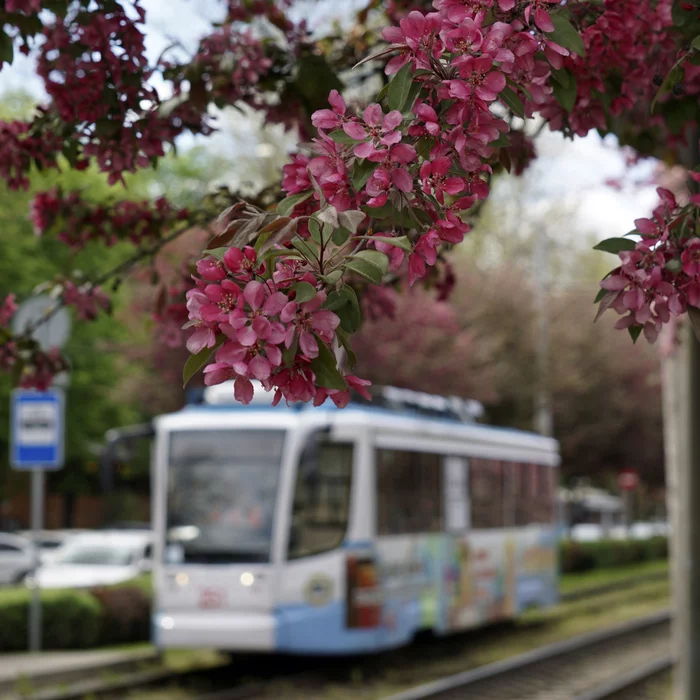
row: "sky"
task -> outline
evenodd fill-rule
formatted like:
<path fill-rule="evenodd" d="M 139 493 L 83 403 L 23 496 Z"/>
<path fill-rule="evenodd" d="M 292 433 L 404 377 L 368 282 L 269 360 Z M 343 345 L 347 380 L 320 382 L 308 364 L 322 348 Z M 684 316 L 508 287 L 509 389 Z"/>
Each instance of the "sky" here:
<path fill-rule="evenodd" d="M 604 141 L 596 134 L 570 141 L 545 130 L 537 141 L 538 161 L 526 174 L 525 194 L 532 206 L 546 208 L 551 202 L 564 200 L 574 203 L 581 226 L 601 231 L 601 237 L 625 233 L 633 227 L 633 220 L 648 213 L 656 201 L 653 187 L 633 187 L 618 191 L 606 185 L 606 180 L 624 177 L 626 170 L 624 157 L 611 139 Z M 196 48 L 199 38 L 207 32 L 211 22 L 222 17 L 222 4 L 216 0 L 141 0 L 147 14 L 146 43 L 149 59 L 155 61 L 165 48 L 177 42 L 190 52 Z M 340 2 L 328 0 L 298 0 L 293 9 L 294 19 L 305 17 L 313 30 L 320 32 L 332 21 L 349 22 L 353 11 L 363 5 L 363 0 L 344 0 Z M 244 150 L 247 158 L 252 156 L 250 140 L 258 138 L 261 128 L 237 117 L 224 120 L 226 131 L 213 142 L 218 154 L 222 149 L 234 162 L 239 150 Z M 44 94 L 41 82 L 33 72 L 33 59 L 19 55 L 12 66 L 0 71 L 0 94 L 10 90 L 25 90 L 41 101 Z M 279 132 L 270 134 L 266 141 L 275 145 L 277 152 L 288 150 L 293 143 Z M 186 137 L 177 145 L 182 149 L 196 143 L 206 144 L 208 140 Z M 500 196 L 508 196 L 508 183 L 501 185 Z M 652 164 L 646 163 L 636 170 L 651 172 Z M 162 94 L 165 86 L 155 82 L 156 86 Z"/>

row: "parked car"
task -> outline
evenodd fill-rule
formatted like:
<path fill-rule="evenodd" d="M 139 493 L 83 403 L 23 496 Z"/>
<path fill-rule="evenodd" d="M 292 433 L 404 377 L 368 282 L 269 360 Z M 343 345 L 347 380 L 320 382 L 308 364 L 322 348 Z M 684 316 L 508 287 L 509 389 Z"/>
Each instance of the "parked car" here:
<path fill-rule="evenodd" d="M 0 533 L 0 584 L 19 583 L 33 567 L 33 550 L 31 541 L 24 537 L 14 534 Z"/>
<path fill-rule="evenodd" d="M 151 533 L 147 531 L 101 531 L 75 535 L 68 538 L 63 546 L 58 549 L 52 559 L 37 570 L 36 581 L 41 588 L 67 588 L 117 584 L 132 579 L 140 574 L 151 570 Z"/>
<path fill-rule="evenodd" d="M 43 564 L 50 562 L 58 550 L 66 541 L 70 537 L 85 531 L 83 530 L 42 530 L 36 533 L 30 530 L 19 531 L 18 534 L 38 544 L 40 561 Z"/>

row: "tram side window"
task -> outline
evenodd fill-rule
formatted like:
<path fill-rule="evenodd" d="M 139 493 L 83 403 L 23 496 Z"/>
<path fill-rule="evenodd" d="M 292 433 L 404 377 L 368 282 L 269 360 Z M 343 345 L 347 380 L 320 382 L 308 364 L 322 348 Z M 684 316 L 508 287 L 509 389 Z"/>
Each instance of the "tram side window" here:
<path fill-rule="evenodd" d="M 471 458 L 469 472 L 471 507 L 471 525 L 473 529 L 486 529 L 503 528 L 505 524 L 504 504 L 505 500 L 504 485 L 504 466 L 502 462 L 488 459 Z"/>
<path fill-rule="evenodd" d="M 377 523 L 379 535 L 392 535 L 418 533 L 439 532 L 443 530 L 442 481 L 441 456 L 433 453 L 379 449 L 377 453 L 376 468 L 377 478 Z"/>
<path fill-rule="evenodd" d="M 352 476 L 353 446 L 348 443 L 326 443 L 320 445 L 317 457 L 312 464 L 302 462 L 299 467 L 295 489 L 288 558 L 293 559 L 320 553 L 334 549 L 342 543 L 347 529 Z"/>
<path fill-rule="evenodd" d="M 532 524 L 551 524 L 554 517 L 554 502 L 556 475 L 556 470 L 549 466 L 529 463 L 517 463 L 515 467 L 515 491 L 516 513 L 516 525 L 521 526 Z"/>

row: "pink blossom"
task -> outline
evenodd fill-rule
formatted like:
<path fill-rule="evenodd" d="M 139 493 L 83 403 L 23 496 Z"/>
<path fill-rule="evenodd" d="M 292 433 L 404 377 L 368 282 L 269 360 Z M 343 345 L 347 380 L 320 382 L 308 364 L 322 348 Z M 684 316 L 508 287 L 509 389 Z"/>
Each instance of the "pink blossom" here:
<path fill-rule="evenodd" d="M 217 258 L 211 257 L 207 257 L 197 261 L 196 267 L 199 275 L 203 278 L 210 281 L 215 281 L 222 280 L 226 277 L 227 273 L 222 263 Z"/>
<path fill-rule="evenodd" d="M 196 323 L 194 331 L 187 340 L 186 346 L 190 353 L 197 354 L 205 348 L 212 348 L 216 343 L 216 336 L 212 328 L 201 323 Z"/>
<path fill-rule="evenodd" d="M 10 292 L 5 298 L 0 306 L 0 327 L 7 327 L 10 321 L 17 309 L 17 305 L 15 301 L 15 295 Z"/>
<path fill-rule="evenodd" d="M 301 351 L 308 359 L 313 359 L 319 355 L 318 347 L 314 334 L 327 343 L 331 343 L 333 339 L 335 330 L 341 321 L 336 314 L 329 310 L 320 308 L 327 298 L 325 292 L 318 292 L 314 298 L 306 302 L 299 304 L 293 301 L 288 302 L 281 311 L 280 316 L 281 322 L 289 325 L 285 339 L 285 347 L 290 348 L 294 342 L 295 338 L 298 338 Z"/>
<path fill-rule="evenodd" d="M 249 308 L 248 312 L 240 305 L 229 314 L 229 323 L 236 331 L 236 337 L 239 343 L 244 346 L 252 346 L 259 340 L 268 340 L 276 345 L 284 336 L 275 324 L 270 322 L 270 318 L 279 315 L 287 301 L 286 295 L 280 292 L 269 293 L 268 287 L 257 281 L 249 281 L 243 291 L 243 297 Z"/>
<path fill-rule="evenodd" d="M 258 269 L 257 260 L 257 253 L 251 246 L 247 246 L 242 250 L 236 247 L 229 248 L 224 255 L 223 261 L 227 269 L 237 278 L 247 280 Z"/>
<path fill-rule="evenodd" d="M 420 168 L 420 176 L 422 183 L 422 190 L 428 194 L 434 194 L 437 200 L 444 205 L 444 194 L 454 195 L 460 192 L 464 189 L 464 183 L 460 177 L 447 177 L 451 164 L 450 158 L 443 156 L 430 161 L 425 161 Z"/>
<path fill-rule="evenodd" d="M 682 269 L 684 273 L 690 277 L 697 277 L 700 273 L 700 238 L 692 238 L 686 245 L 681 255 Z"/>
<path fill-rule="evenodd" d="M 328 100 L 332 107 L 332 110 L 324 109 L 318 110 L 312 114 L 312 123 L 316 128 L 327 129 L 337 129 L 343 124 L 346 108 L 344 100 L 337 90 L 331 90 Z"/>
<path fill-rule="evenodd" d="M 352 125 L 352 129 L 346 131 L 353 138 L 360 140 L 369 137 L 369 140 L 354 147 L 354 154 L 360 158 L 367 158 L 376 151 L 379 146 L 389 146 L 399 143 L 402 137 L 401 132 L 397 130 L 403 119 L 400 111 L 394 110 L 383 116 L 380 104 L 371 104 L 364 110 L 363 117 L 365 125 L 364 127 L 358 123 Z"/>

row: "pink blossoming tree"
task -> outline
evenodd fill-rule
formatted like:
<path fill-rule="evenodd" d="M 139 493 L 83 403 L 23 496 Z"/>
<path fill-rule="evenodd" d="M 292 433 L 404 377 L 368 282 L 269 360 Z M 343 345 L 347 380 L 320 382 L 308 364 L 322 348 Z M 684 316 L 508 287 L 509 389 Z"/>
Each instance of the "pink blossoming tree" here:
<path fill-rule="evenodd" d="M 236 398 L 248 403 L 255 378 L 279 400 L 347 403 L 351 388 L 366 395 L 368 382 L 353 373 L 352 335 L 362 326 L 362 309 L 381 314 L 385 304 L 381 286 L 423 283 L 445 297 L 455 282 L 444 254 L 464 239 L 498 169 L 522 172 L 535 152 L 521 125 L 531 117 L 568 136 L 611 132 L 640 154 L 677 159 L 694 144 L 700 88 L 700 6 L 678 0 L 462 0 L 368 1 L 351 36 L 313 41 L 303 23 L 295 24 L 284 14 L 290 0 L 228 0 L 226 21 L 202 39 L 195 54 L 181 63 L 167 52 L 153 64 L 146 59 L 143 30 L 145 13 L 137 0 L 4 0 L 0 8 L 5 33 L 0 34 L 0 64 L 11 64 L 15 50 L 33 54 L 50 100 L 29 122 L 0 122 L 0 175 L 10 188 L 26 188 L 31 168 L 98 167 L 116 185 L 129 173 L 156 163 L 180 133 L 210 134 L 208 107 L 245 103 L 298 133 L 303 142 L 281 173 L 282 195 L 275 201 L 248 203 L 222 190 L 194 210 L 175 209 L 166 199 L 95 206 L 78 192 L 39 192 L 31 212 L 38 235 L 53 235 L 72 248 L 128 242 L 136 252 L 116 268 L 87 279 L 70 275 L 51 282 L 57 297 L 88 320 L 109 306 L 102 285 L 155 258 L 166 244 L 193 226 L 210 228 L 211 240 L 173 295 L 164 294 L 158 317 L 184 320 L 190 357 L 184 371 L 185 382 L 200 369 L 209 385 L 233 378 Z M 597 302 L 621 315 L 617 326 L 654 342 L 664 322 L 700 306 L 700 195 L 691 192 L 684 202 L 659 188 L 660 203 L 651 218 L 639 218 L 630 234 L 601 242 L 598 247 L 619 257 L 619 264 L 602 283 Z M 0 310 L 0 367 L 14 372 L 19 384 L 43 388 L 66 363 L 57 352 L 42 353 L 29 335 L 14 337 L 8 326 L 16 302 L 8 296 Z M 347 104 L 337 72 L 354 64 L 385 75 L 385 85 L 369 105 Z M 365 28 L 369 14 L 383 12 L 387 22 L 379 38 Z M 170 85 L 172 97 L 161 101 L 150 80 L 157 74 Z M 275 40 L 255 31 L 261 21 L 275 29 Z"/>

